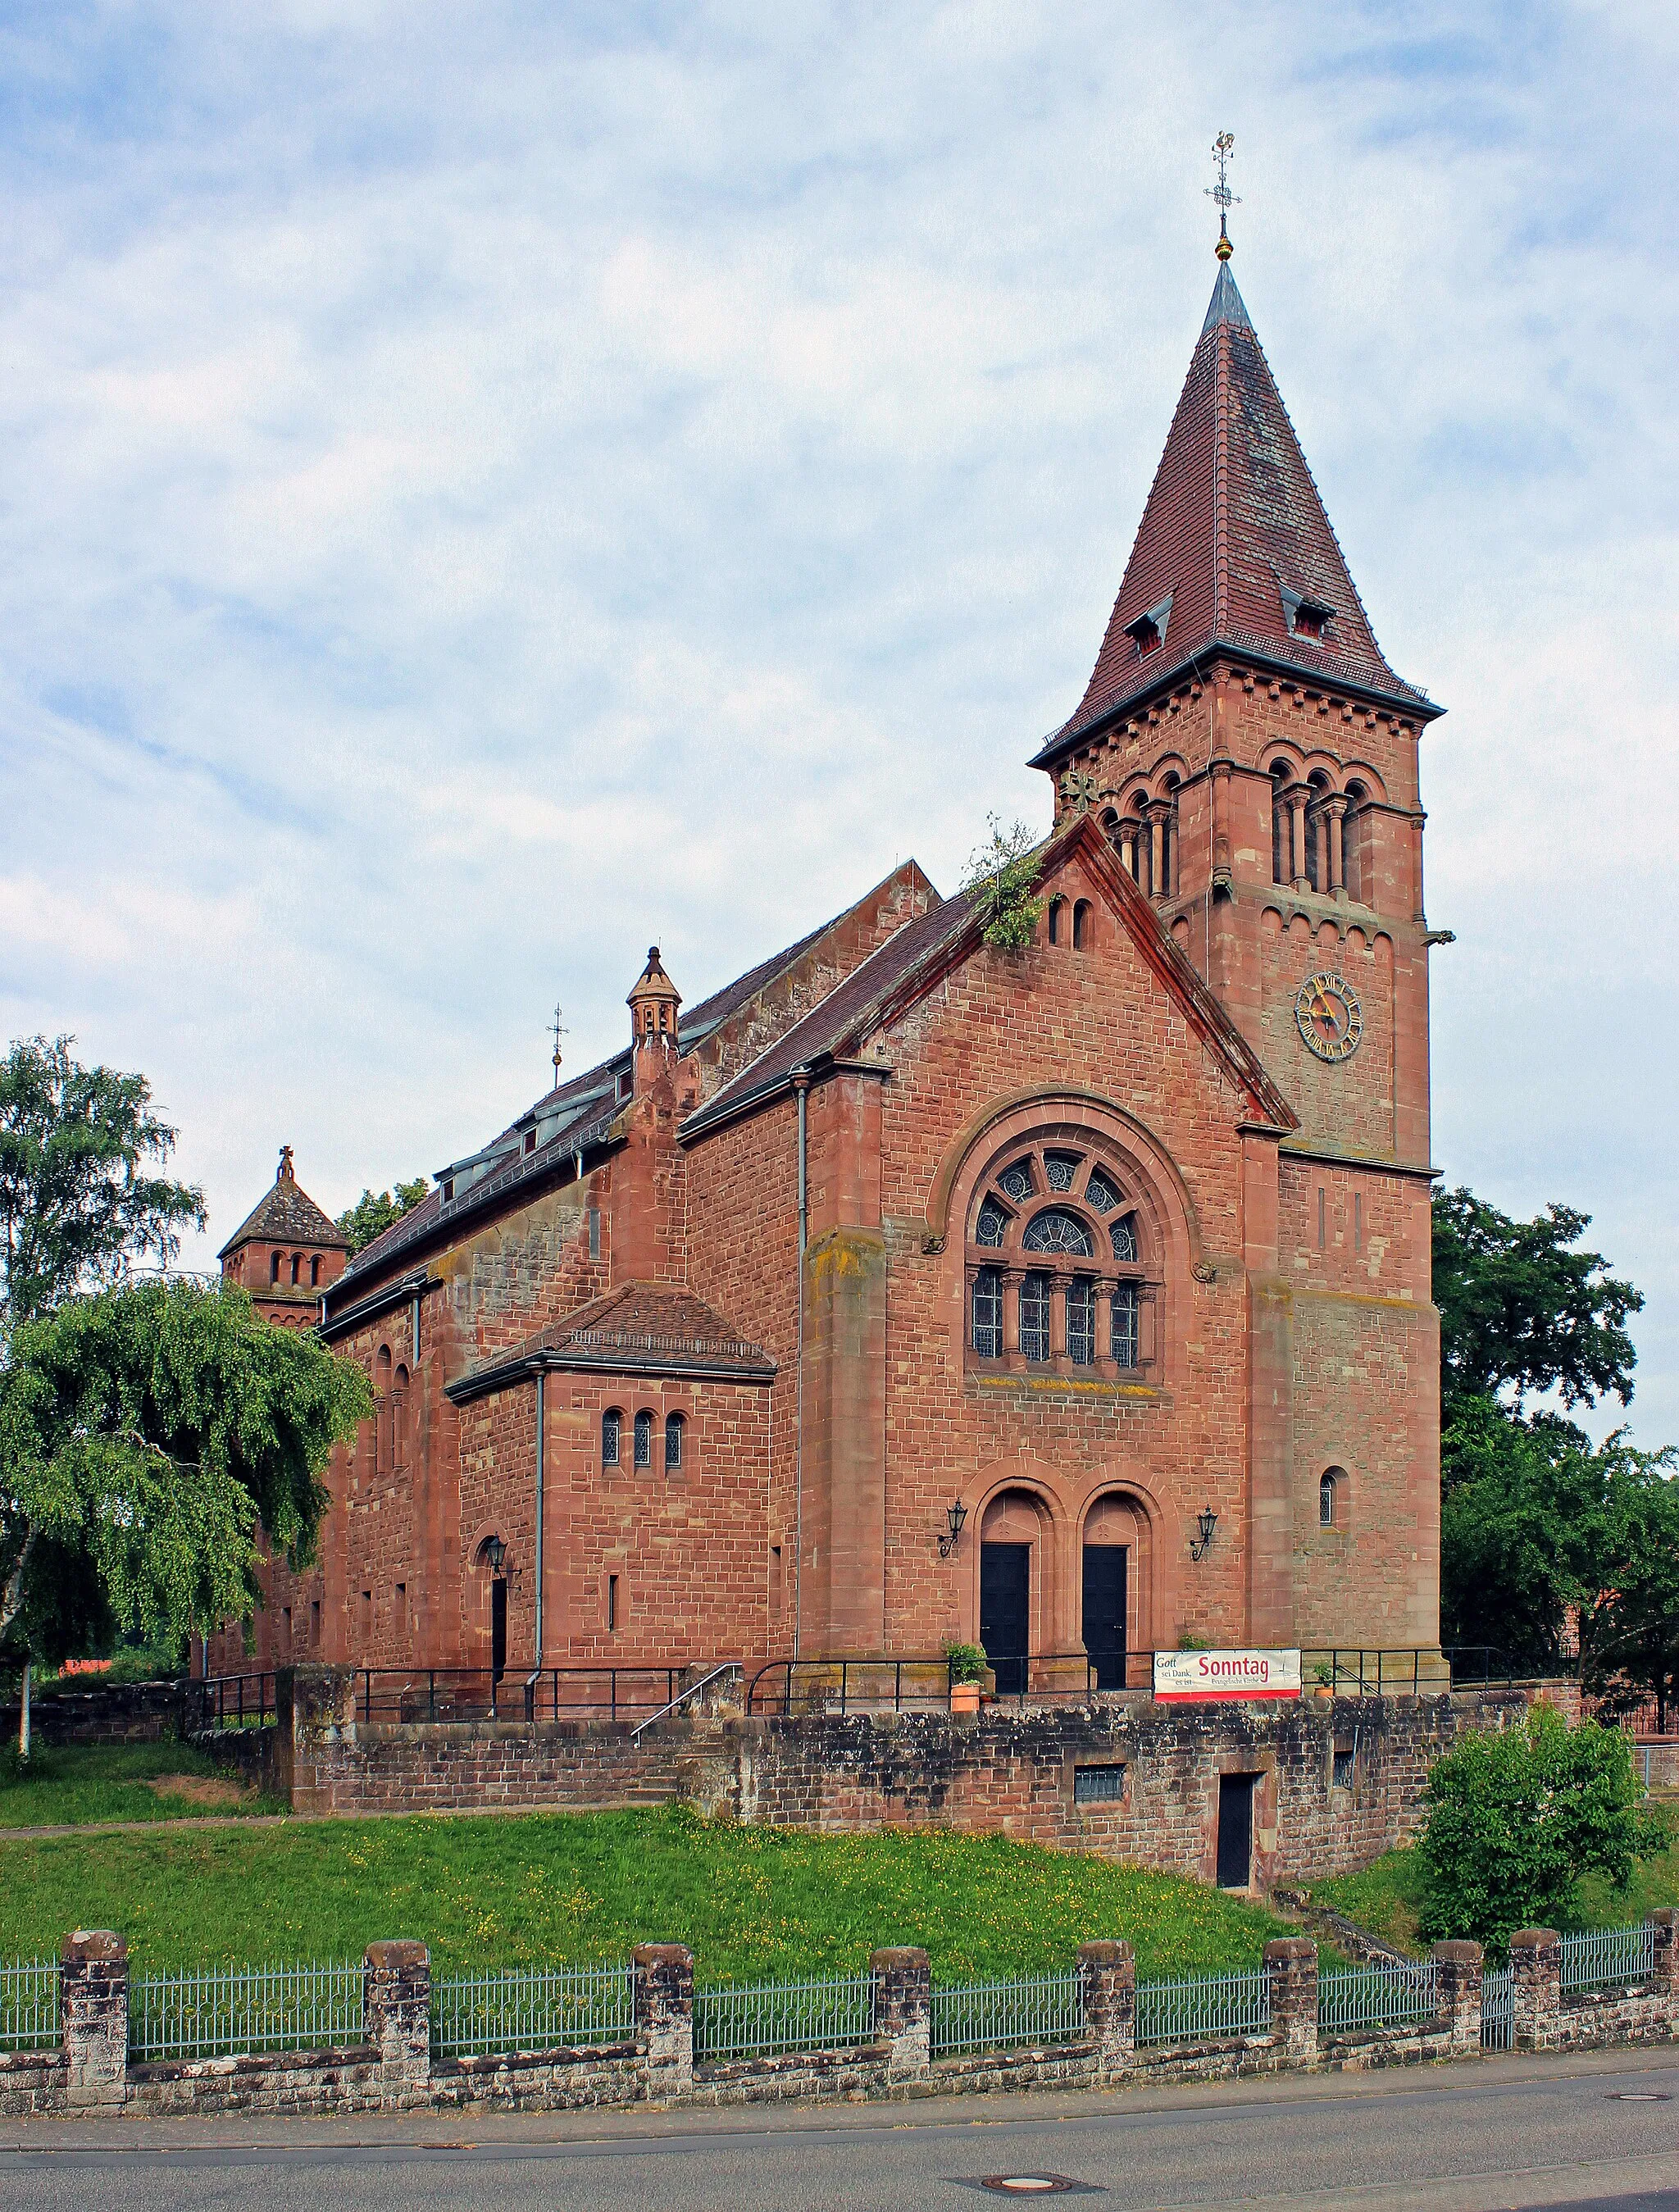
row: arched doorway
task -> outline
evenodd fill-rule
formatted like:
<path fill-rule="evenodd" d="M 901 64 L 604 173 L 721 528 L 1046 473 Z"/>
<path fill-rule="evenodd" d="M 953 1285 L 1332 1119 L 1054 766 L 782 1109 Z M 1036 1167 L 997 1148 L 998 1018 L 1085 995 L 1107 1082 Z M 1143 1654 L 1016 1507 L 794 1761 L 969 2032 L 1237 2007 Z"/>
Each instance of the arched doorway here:
<path fill-rule="evenodd" d="M 1021 1694 L 1026 1690 L 1031 1648 L 1035 1553 L 1040 1559 L 1045 1528 L 1042 1505 L 1031 1492 L 1005 1490 L 988 1505 L 981 1525 L 979 1635 L 1001 1694 Z"/>
<path fill-rule="evenodd" d="M 1123 1494 L 1110 1493 L 1097 1498 L 1086 1517 L 1081 1542 L 1081 1635 L 1098 1690 L 1119 1690 L 1128 1686 L 1128 1659 L 1135 1640 L 1134 1631 L 1138 1614 L 1144 1551 L 1138 1510 Z"/>

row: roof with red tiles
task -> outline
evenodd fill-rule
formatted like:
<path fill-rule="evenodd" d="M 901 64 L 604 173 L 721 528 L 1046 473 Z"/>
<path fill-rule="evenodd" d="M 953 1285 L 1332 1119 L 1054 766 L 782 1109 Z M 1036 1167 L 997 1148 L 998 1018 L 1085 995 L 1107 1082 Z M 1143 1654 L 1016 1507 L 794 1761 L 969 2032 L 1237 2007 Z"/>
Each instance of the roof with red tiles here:
<path fill-rule="evenodd" d="M 1075 714 L 1045 741 L 1032 764 L 1046 766 L 1080 737 L 1182 673 L 1216 647 L 1225 647 L 1278 668 L 1359 691 L 1426 720 L 1443 711 L 1395 672 L 1383 655 L 1227 261 L 1222 264 L 1087 691 Z M 1302 608 L 1308 625 L 1321 618 L 1321 636 L 1299 625 Z M 1137 634 L 1152 616 L 1156 639 Z"/>
<path fill-rule="evenodd" d="M 253 1242 L 306 1245 L 323 1249 L 348 1250 L 348 1240 L 335 1223 L 295 1182 L 291 1146 L 283 1146 L 275 1182 L 219 1252 L 217 1259 L 225 1259 L 242 1245 Z"/>
<path fill-rule="evenodd" d="M 761 1346 L 743 1338 L 714 1307 L 680 1286 L 635 1279 L 587 1304 L 511 1352 L 499 1353 L 450 1384 L 450 1395 L 457 1399 L 474 1395 L 542 1365 L 648 1375 L 698 1375 L 758 1383 L 773 1379 L 776 1366 Z"/>

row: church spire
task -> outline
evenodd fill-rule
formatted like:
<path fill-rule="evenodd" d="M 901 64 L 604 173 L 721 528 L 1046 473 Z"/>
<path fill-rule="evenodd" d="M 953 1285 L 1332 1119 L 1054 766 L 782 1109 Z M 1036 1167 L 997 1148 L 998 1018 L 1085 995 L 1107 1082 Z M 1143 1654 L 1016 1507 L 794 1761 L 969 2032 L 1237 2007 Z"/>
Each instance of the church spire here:
<path fill-rule="evenodd" d="M 1221 171 L 1217 278 L 1096 665 L 1078 711 L 1046 740 L 1032 763 L 1054 772 L 1074 742 L 1224 648 L 1265 667 L 1303 674 L 1429 720 L 1439 711 L 1395 672 L 1382 653 L 1232 271 L 1225 211 L 1236 203 Z"/>

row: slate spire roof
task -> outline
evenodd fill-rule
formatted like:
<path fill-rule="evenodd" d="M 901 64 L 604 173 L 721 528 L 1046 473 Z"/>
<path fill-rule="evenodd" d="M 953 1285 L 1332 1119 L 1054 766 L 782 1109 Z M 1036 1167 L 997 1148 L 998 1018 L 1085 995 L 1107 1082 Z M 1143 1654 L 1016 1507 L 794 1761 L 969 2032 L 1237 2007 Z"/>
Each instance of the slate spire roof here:
<path fill-rule="evenodd" d="M 1174 677 L 1219 645 L 1274 666 L 1356 690 L 1423 720 L 1443 711 L 1396 673 L 1381 652 L 1227 260 L 1223 260 L 1105 635 L 1082 702 L 1070 720 L 1046 740 L 1032 764 L 1048 766 L 1077 738 Z M 1141 650 L 1138 629 L 1151 617 L 1159 639 Z"/>
<path fill-rule="evenodd" d="M 244 1243 L 255 1241 L 309 1245 L 318 1249 L 348 1250 L 348 1239 L 327 1214 L 296 1184 L 291 1146 L 283 1146 L 275 1182 L 216 1255 L 222 1260 Z"/>

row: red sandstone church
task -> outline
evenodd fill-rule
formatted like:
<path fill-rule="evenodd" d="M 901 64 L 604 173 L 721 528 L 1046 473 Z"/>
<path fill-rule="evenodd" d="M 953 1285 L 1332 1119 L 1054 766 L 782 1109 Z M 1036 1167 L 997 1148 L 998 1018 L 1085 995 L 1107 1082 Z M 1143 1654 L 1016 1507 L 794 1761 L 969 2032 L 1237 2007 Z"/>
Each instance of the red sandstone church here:
<path fill-rule="evenodd" d="M 283 1162 L 279 1182 L 222 1255 L 277 1321 L 308 1319 L 373 1376 L 378 1418 L 335 1462 L 317 1568 L 270 1575 L 258 1659 L 502 1667 L 940 1652 L 950 1640 L 983 1640 L 1006 1687 L 1025 1686 L 1034 1656 L 1089 1652 L 1103 1686 L 1188 1632 L 1221 1644 L 1433 1646 L 1438 1639 L 1438 1329 L 1430 1295 L 1428 989 L 1417 741 L 1439 710 L 1384 659 L 1225 258 L 1086 696 L 1034 757 L 1055 789 L 1055 829 L 1036 857 L 1043 913 L 1029 950 L 993 949 L 972 893 L 942 898 L 912 861 L 796 943 L 690 1008 L 654 951 L 630 994 L 630 1041 L 441 1173 L 425 1200 L 355 1259 Z M 228 1637 L 210 1663 L 247 1664 Z"/>

